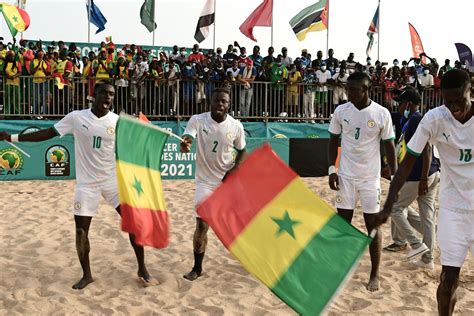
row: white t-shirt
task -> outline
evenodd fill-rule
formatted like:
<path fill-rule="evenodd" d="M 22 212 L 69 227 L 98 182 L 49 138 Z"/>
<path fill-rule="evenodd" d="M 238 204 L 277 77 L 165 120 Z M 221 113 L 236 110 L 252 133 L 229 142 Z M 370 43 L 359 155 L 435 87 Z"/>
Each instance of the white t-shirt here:
<path fill-rule="evenodd" d="M 331 73 L 328 69 L 324 72 L 320 70 L 317 70 L 316 72 L 316 76 L 319 82 L 319 83 L 324 84 L 330 79 L 331 79 Z M 323 87 L 317 87 L 316 90 L 321 92 L 322 91 L 328 91 L 328 89 L 326 85 L 321 86 Z"/>
<path fill-rule="evenodd" d="M 75 153 L 76 177 L 77 184 L 91 184 L 114 179 L 116 175 L 115 142 L 115 129 L 119 116 L 112 112 L 100 118 L 96 117 L 89 108 L 81 111 L 74 111 L 70 113 L 53 126 L 60 136 L 70 134 L 74 135 Z"/>
<path fill-rule="evenodd" d="M 342 77 L 341 77 L 339 72 L 335 73 L 332 77 L 332 79 L 336 81 L 337 82 L 339 82 L 346 83 L 349 76 L 346 72 Z"/>
<path fill-rule="evenodd" d="M 444 105 L 429 111 L 422 119 L 414 135 L 407 145 L 407 150 L 414 155 L 420 155 L 422 152 L 427 142 L 435 145 L 438 151 L 442 168 L 440 190 L 440 208 L 455 211 L 463 211 L 474 212 L 474 160 L 472 156 L 474 155 L 474 117 L 464 124 L 462 124 L 454 118 L 448 108 Z"/>
<path fill-rule="evenodd" d="M 434 84 L 434 79 L 432 75 L 430 74 L 426 74 L 428 75 L 424 75 L 418 76 L 419 83 L 424 87 L 433 86 Z"/>
<path fill-rule="evenodd" d="M 212 187 L 218 185 L 222 180 L 226 172 L 232 168 L 234 164 L 234 148 L 238 150 L 243 150 L 246 145 L 244 129 L 241 123 L 228 115 L 223 122 L 218 123 L 212 119 L 210 112 L 206 112 L 198 115 L 193 115 L 187 125 L 184 134 L 195 138 L 196 146 L 196 185 L 203 184 Z"/>
<path fill-rule="evenodd" d="M 235 78 L 239 75 L 240 71 L 240 68 L 235 69 L 235 70 L 231 67 L 226 70 L 226 75 L 229 71 L 230 72 L 232 73 L 232 77 Z"/>
<path fill-rule="evenodd" d="M 380 140 L 386 141 L 395 139 L 390 112 L 387 109 L 373 101 L 369 106 L 359 111 L 351 102 L 340 105 L 336 108 L 330 123 L 329 132 L 334 135 L 342 135 L 341 148 L 341 153 L 338 174 L 347 178 L 362 180 L 379 179 L 381 170 L 380 147 Z"/>

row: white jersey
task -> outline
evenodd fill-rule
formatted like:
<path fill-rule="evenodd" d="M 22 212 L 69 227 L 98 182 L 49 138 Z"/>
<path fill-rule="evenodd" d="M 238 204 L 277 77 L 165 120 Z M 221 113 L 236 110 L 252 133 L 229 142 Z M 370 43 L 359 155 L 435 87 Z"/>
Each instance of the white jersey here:
<path fill-rule="evenodd" d="M 77 184 L 91 184 L 113 179 L 116 177 L 115 142 L 115 129 L 119 116 L 111 112 L 100 118 L 96 117 L 89 108 L 81 111 L 74 111 L 65 116 L 65 117 L 53 126 L 60 136 L 70 134 L 74 135 L 76 175 Z"/>
<path fill-rule="evenodd" d="M 243 150 L 246 145 L 244 129 L 241 123 L 228 115 L 223 122 L 218 123 L 212 119 L 210 112 L 206 112 L 198 115 L 193 115 L 187 125 L 184 133 L 196 139 L 196 184 L 204 184 L 212 187 L 218 185 L 222 180 L 226 172 L 232 168 L 234 164 L 234 148 L 238 150 Z"/>
<path fill-rule="evenodd" d="M 419 156 L 428 142 L 436 146 L 438 150 L 442 168 L 440 190 L 440 208 L 455 211 L 463 211 L 474 212 L 474 161 L 473 157 L 474 153 L 474 117 L 464 124 L 462 124 L 454 118 L 448 108 L 444 105 L 429 111 L 422 119 L 414 135 L 407 145 L 407 151 L 413 154 Z"/>
<path fill-rule="evenodd" d="M 347 178 L 360 180 L 367 179 L 375 179 L 380 177 L 381 166 L 380 151 L 380 140 L 386 141 L 395 139 L 390 113 L 387 109 L 371 100 L 369 107 L 359 110 L 350 102 L 340 105 L 336 108 L 330 123 L 329 132 L 334 135 L 342 135 L 341 148 L 341 153 L 338 174 Z"/>

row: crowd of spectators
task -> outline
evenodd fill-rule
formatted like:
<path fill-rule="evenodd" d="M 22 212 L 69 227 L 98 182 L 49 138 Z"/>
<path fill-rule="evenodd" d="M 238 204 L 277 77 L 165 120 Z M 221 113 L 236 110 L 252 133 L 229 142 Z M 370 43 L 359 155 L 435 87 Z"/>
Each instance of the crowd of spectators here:
<path fill-rule="evenodd" d="M 259 46 L 254 46 L 251 54 L 237 43 L 228 45 L 225 53 L 222 48 L 203 50 L 196 43 L 189 54 L 185 47 L 174 46 L 171 52 L 160 52 L 156 55 L 134 44 L 119 48 L 113 43 L 102 42 L 97 53 L 92 51 L 86 56 L 81 56 L 81 51 L 73 42 L 67 46 L 62 41 L 46 46 L 40 41 L 36 42 L 21 40 L 17 46 L 15 41 L 6 45 L 0 41 L 0 70 L 3 81 L 3 115 L 20 114 L 42 116 L 64 114 L 73 109 L 86 107 L 93 94 L 94 84 L 107 80 L 113 82 L 116 88 L 116 111 L 124 110 L 137 114 L 140 110 L 149 115 L 175 115 L 178 108 L 188 109 L 189 116 L 207 107 L 213 88 L 223 86 L 232 90 L 235 96 L 233 100 L 240 116 L 244 117 L 261 114 L 252 111 L 253 103 L 266 101 L 282 105 L 271 116 L 282 114 L 310 118 L 321 117 L 323 108 L 329 103 L 337 105 L 347 101 L 344 85 L 351 73 L 364 72 L 372 79 L 373 85 L 383 91 L 383 102 L 385 106 L 392 102 L 393 92 L 409 85 L 422 91 L 426 89 L 438 89 L 442 75 L 453 68 L 465 68 L 458 60 L 452 65 L 447 58 L 441 68 L 436 59 L 425 54 L 400 62 L 396 58 L 390 65 L 386 62 L 374 61 L 369 56 L 361 62 L 351 53 L 344 59 L 335 58 L 333 49 L 329 49 L 325 59 L 322 51 L 317 51 L 315 59 L 305 48 L 298 57 L 289 57 L 287 48 L 283 47 L 280 53 L 276 53 L 272 46 L 263 56 Z M 253 89 L 256 83 L 268 83 L 263 85 L 272 98 L 256 99 Z M 138 106 L 129 107 L 132 103 Z"/>

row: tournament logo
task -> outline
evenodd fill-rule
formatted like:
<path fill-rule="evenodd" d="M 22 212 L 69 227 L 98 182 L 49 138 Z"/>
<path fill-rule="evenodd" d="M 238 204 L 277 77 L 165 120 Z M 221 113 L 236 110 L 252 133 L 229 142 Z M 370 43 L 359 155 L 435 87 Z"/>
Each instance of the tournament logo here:
<path fill-rule="evenodd" d="M 39 131 L 40 129 L 39 127 L 35 126 L 31 126 L 24 129 L 24 130 L 19 133 L 21 134 L 27 134 Z"/>
<path fill-rule="evenodd" d="M 343 200 L 341 196 L 339 195 L 337 195 L 335 201 L 338 203 L 342 203 Z"/>
<path fill-rule="evenodd" d="M 45 157 L 45 175 L 53 177 L 58 176 L 70 176 L 70 158 L 69 151 L 64 147 L 60 145 L 53 145 L 46 150 Z"/>
<path fill-rule="evenodd" d="M 371 128 L 375 127 L 376 123 L 374 122 L 376 121 L 370 120 L 367 122 L 367 126 L 370 128 Z"/>
<path fill-rule="evenodd" d="M 77 210 L 81 209 L 81 203 L 79 202 L 75 202 L 74 205 L 74 209 Z"/>
<path fill-rule="evenodd" d="M 279 139 L 287 138 L 287 136 L 283 134 L 277 134 L 272 137 L 273 138 L 281 138 Z"/>
<path fill-rule="evenodd" d="M 106 130 L 107 134 L 110 135 L 114 135 L 115 131 L 116 130 L 112 127 L 108 127 Z"/>
<path fill-rule="evenodd" d="M 233 133 L 230 132 L 226 134 L 226 138 L 230 141 L 232 142 L 234 138 L 234 137 Z"/>
<path fill-rule="evenodd" d="M 24 162 L 24 159 L 21 153 L 14 148 L 10 147 L 0 151 L 0 176 L 13 175 L 18 175 L 22 170 Z"/>

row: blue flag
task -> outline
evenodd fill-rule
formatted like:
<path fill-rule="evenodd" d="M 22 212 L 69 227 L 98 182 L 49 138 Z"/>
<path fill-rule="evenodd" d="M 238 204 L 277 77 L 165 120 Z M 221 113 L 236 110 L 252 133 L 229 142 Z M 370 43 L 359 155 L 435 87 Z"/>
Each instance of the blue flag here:
<path fill-rule="evenodd" d="M 87 11 L 89 16 L 89 11 L 90 13 L 89 22 L 93 24 L 98 27 L 96 34 L 104 30 L 105 30 L 105 25 L 107 22 L 106 18 L 103 15 L 99 8 L 95 5 L 93 0 L 88 0 L 86 4 Z M 89 3 L 91 6 L 90 12 L 89 10 Z"/>

